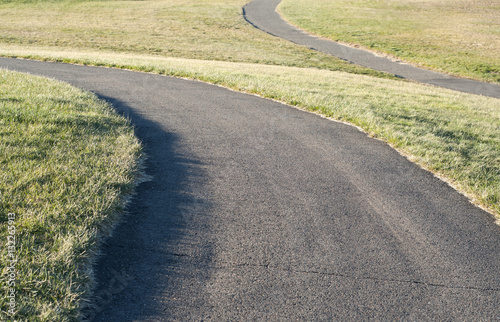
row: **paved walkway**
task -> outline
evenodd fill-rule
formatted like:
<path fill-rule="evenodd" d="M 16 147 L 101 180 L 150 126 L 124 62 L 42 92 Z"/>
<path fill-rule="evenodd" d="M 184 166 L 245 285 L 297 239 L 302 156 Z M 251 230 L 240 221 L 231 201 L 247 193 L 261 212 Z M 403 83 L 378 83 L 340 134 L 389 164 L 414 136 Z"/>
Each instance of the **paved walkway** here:
<path fill-rule="evenodd" d="M 153 180 L 140 184 L 124 219 L 104 246 L 97 268 L 98 298 L 89 314 L 97 321 L 284 321 L 355 320 L 496 321 L 500 316 L 500 230 L 491 217 L 434 176 L 411 163 L 386 144 L 369 137 L 355 128 L 272 101 L 199 82 L 114 69 L 0 58 L 0 67 L 52 77 L 92 91 L 111 102 L 119 112 L 130 117 L 147 153 L 146 170 Z"/>
<path fill-rule="evenodd" d="M 316 37 L 308 34 L 291 25 L 282 19 L 275 9 L 282 0 L 253 0 L 244 7 L 244 13 L 246 20 L 256 27 L 268 33 L 301 45 L 307 46 L 312 49 L 326 53 L 359 65 L 386 72 L 408 79 L 417 81 L 459 91 L 499 98 L 500 98 L 500 86 L 483 82 L 460 78 L 455 77 L 419 68 L 406 64 L 392 61 L 384 57 L 377 56 L 372 53 L 362 50 L 342 45 L 333 41 Z"/>

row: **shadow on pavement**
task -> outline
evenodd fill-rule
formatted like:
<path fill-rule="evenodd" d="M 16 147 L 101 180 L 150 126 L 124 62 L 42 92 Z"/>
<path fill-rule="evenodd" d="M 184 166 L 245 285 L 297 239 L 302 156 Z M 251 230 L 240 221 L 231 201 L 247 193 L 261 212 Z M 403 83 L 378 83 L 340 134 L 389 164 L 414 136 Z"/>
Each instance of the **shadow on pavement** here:
<path fill-rule="evenodd" d="M 101 247 L 102 254 L 94 268 L 97 285 L 93 301 L 83 312 L 85 321 L 120 321 L 143 320 L 151 316 L 160 315 L 166 319 L 177 318 L 169 315 L 171 311 L 181 312 L 183 307 L 203 307 L 206 303 L 196 303 L 202 296 L 196 296 L 196 290 L 202 291 L 201 286 L 209 276 L 209 270 L 196 268 L 206 266 L 211 257 L 210 245 L 201 241 L 203 236 L 208 230 L 208 216 L 210 205 L 203 196 L 203 171 L 195 156 L 179 151 L 177 135 L 164 130 L 161 126 L 136 114 L 125 104 L 112 98 L 99 96 L 111 103 L 123 115 L 129 117 L 136 128 L 136 134 L 143 143 L 146 156 L 146 175 L 150 176 L 151 180 L 139 184 L 133 197 L 126 209 L 126 214 L 114 230 L 113 234 Z M 192 294 L 183 294 L 183 289 L 190 289 Z M 186 296 L 192 301 L 186 303 Z"/>

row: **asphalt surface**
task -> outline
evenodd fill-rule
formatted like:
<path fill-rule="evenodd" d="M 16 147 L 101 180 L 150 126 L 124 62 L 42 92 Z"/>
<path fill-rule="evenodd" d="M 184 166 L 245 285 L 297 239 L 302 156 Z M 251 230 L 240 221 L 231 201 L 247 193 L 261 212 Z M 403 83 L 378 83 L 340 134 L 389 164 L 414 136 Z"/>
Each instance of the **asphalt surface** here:
<path fill-rule="evenodd" d="M 366 135 L 355 128 L 272 101 L 199 82 L 113 69 L 0 58 L 0 67 L 56 78 L 93 92 L 112 103 L 118 112 L 131 118 L 148 155 L 146 172 L 152 179 L 139 185 L 135 196 L 128 207 L 128 214 L 105 244 L 96 268 L 98 299 L 86 313 L 94 321 L 235 321 L 246 320 L 279 321 L 304 320 L 425 320 L 496 321 L 500 319 L 500 229 L 489 214 L 479 209 L 443 182 L 408 161 L 387 145 Z"/>
<path fill-rule="evenodd" d="M 393 61 L 388 59 L 363 50 L 342 45 L 337 42 L 313 36 L 291 25 L 287 22 L 276 12 L 276 7 L 282 0 L 253 0 L 243 8 L 245 19 L 254 26 L 270 34 L 310 48 L 348 61 L 359 65 L 386 72 L 408 79 L 459 91 L 493 97 L 500 98 L 500 86 L 483 82 L 454 77 L 447 75 L 415 67 L 408 64 Z"/>

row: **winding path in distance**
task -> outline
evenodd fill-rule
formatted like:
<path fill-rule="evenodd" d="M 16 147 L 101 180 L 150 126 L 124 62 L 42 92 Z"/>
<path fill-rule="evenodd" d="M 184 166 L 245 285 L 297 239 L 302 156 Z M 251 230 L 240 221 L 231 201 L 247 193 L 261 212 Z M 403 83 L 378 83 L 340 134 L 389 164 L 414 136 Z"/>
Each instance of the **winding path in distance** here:
<path fill-rule="evenodd" d="M 472 205 L 467 199 L 429 173 L 412 164 L 387 145 L 351 127 L 279 103 L 200 82 L 114 69 L 0 58 L 0 67 L 55 78 L 93 92 L 112 103 L 120 113 L 130 117 L 147 153 L 146 170 L 153 180 L 140 184 L 124 218 L 103 248 L 103 254 L 97 265 L 98 299 L 87 313 L 95 321 L 231 321 L 254 320 L 264 321 L 321 320 L 446 320 L 491 321 L 500 319 L 500 228 L 489 214 Z"/>
<path fill-rule="evenodd" d="M 500 86 L 478 81 L 455 77 L 444 74 L 415 67 L 408 64 L 392 61 L 387 58 L 378 56 L 370 52 L 342 45 L 334 41 L 313 36 L 289 24 L 276 12 L 276 7 L 282 0 L 253 0 L 242 9 L 246 20 L 256 27 L 270 34 L 310 48 L 314 50 L 320 51 L 362 66 L 390 73 L 408 79 L 438 86 L 454 90 L 493 97 L 500 98 Z"/>

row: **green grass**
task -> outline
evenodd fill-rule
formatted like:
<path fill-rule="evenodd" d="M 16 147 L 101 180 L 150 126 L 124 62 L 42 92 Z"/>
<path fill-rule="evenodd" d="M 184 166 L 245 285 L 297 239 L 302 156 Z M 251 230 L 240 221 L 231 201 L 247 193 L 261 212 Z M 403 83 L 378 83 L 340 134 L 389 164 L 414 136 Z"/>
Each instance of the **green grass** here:
<path fill-rule="evenodd" d="M 410 0 L 334 0 L 283 0 L 278 9 L 288 21 L 315 34 L 338 41 L 361 45 L 367 49 L 384 53 L 430 68 L 462 76 L 493 82 L 500 83 L 500 2 L 495 0 L 424 0 L 420 1 Z"/>
<path fill-rule="evenodd" d="M 28 75 L 0 70 L 0 202 L 0 237 L 3 244 L 7 242 L 8 213 L 14 213 L 16 217 L 13 225 L 16 229 L 17 281 L 16 287 L 17 321 L 61 321 L 77 315 L 82 294 L 87 296 L 92 283 L 92 277 L 89 273 L 90 265 L 100 236 L 107 234 L 122 208 L 126 194 L 131 192 L 140 150 L 140 146 L 128 121 L 118 115 L 105 103 L 94 96 L 63 83 Z M 9 257 L 5 246 L 1 253 L 2 274 L 0 281 L 2 295 L 8 293 L 7 269 Z M 2 322 L 9 319 L 6 296 L 1 296 L 0 302 Z"/>

